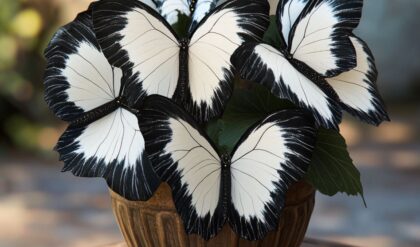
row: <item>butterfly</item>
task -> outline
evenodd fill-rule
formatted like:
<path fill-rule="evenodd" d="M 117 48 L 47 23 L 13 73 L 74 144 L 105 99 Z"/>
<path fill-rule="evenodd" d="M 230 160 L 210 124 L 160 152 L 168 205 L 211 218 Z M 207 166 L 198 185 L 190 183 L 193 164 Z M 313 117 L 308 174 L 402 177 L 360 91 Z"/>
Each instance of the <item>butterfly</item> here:
<path fill-rule="evenodd" d="M 243 78 L 265 85 L 278 97 L 289 99 L 295 104 L 312 112 L 319 126 L 337 129 L 342 117 L 342 108 L 367 122 L 378 125 L 385 120 L 389 120 L 376 86 L 377 72 L 372 54 L 367 45 L 351 32 L 358 26 L 361 16 L 363 0 L 283 0 L 279 2 L 277 13 L 277 23 L 280 34 L 280 50 L 266 44 L 253 42 L 245 44 L 238 49 L 232 57 L 232 62 L 237 68 Z"/>
<path fill-rule="evenodd" d="M 163 180 L 171 186 L 176 207 L 183 221 L 187 232 L 201 235 L 206 240 L 216 235 L 227 221 L 235 232 L 244 239 L 253 240 L 261 239 L 270 231 L 276 229 L 279 219 L 280 213 L 284 205 L 286 191 L 293 182 L 302 179 L 308 167 L 315 143 L 314 119 L 299 110 L 282 111 L 272 114 L 250 128 L 242 137 L 231 154 L 219 154 L 215 145 L 189 114 L 165 97 L 155 95 L 147 98 L 142 108 L 142 120 L 140 124 L 146 143 L 146 149 L 155 170 Z"/>
<path fill-rule="evenodd" d="M 56 116 L 70 124 L 68 128 L 60 138 L 55 148 L 64 164 L 63 171 L 70 171 L 77 176 L 90 177 L 101 177 L 105 178 L 110 188 L 119 194 L 130 200 L 148 200 L 161 182 L 154 170 L 145 152 L 145 143 L 138 123 L 137 110 L 127 102 L 131 96 L 129 92 L 138 90 L 134 77 L 123 73 L 121 69 L 111 66 L 100 49 L 93 31 L 91 11 L 87 11 L 78 15 L 74 21 L 58 30 L 52 39 L 45 52 L 47 67 L 45 75 L 45 100 Z"/>
<path fill-rule="evenodd" d="M 191 26 L 194 27 L 199 22 L 213 9 L 217 6 L 227 1 L 228 0 L 154 0 L 154 3 L 148 3 L 148 5 L 155 9 L 166 19 L 169 24 L 173 25 L 179 21 L 179 14 L 182 14 L 192 19 L 192 23 Z"/>
<path fill-rule="evenodd" d="M 222 114 L 224 107 L 232 93 L 234 75 L 230 57 L 237 48 L 246 41 L 256 41 L 260 40 L 269 24 L 269 6 L 266 0 L 261 1 L 245 0 L 234 0 L 223 3 L 206 15 L 195 27 L 190 30 L 188 37 L 179 37 L 170 25 L 156 10 L 137 0 L 104 0 L 93 3 L 93 21 L 96 35 L 106 57 L 112 65 L 137 76 L 141 86 L 141 91 L 148 95 L 158 94 L 173 99 L 195 117 L 198 122 L 205 122 Z M 177 1 L 165 1 L 171 3 Z"/>

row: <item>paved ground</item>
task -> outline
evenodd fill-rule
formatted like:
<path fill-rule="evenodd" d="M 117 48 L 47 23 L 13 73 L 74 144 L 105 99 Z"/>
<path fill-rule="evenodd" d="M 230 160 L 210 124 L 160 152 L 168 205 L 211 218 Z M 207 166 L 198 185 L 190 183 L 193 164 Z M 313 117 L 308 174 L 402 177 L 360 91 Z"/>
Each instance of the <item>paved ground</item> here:
<path fill-rule="evenodd" d="M 403 117 L 401 119 L 395 118 L 393 123 L 384 125 L 379 129 L 364 127 L 347 122 L 341 129 L 348 140 L 353 158 L 361 170 L 367 198 L 368 208 L 364 207 L 360 199 L 343 196 L 330 198 L 318 194 L 316 207 L 308 234 L 309 237 L 336 241 L 360 246 L 397 247 L 420 247 L 420 146 L 418 128 L 420 119 Z M 123 241 L 113 218 L 105 183 L 100 179 L 88 179 L 76 178 L 69 174 L 61 174 L 59 164 L 49 164 L 31 159 L 3 157 L 0 161 L 0 247 L 62 247 L 93 247 Z"/>

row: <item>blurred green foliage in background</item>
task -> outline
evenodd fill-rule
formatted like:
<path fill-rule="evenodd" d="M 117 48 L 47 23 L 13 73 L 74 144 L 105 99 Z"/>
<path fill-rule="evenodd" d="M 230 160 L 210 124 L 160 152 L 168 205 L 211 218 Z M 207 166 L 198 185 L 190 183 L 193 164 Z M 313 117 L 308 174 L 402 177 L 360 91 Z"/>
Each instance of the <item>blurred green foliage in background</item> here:
<path fill-rule="evenodd" d="M 50 113 L 43 100 L 43 85 L 42 80 L 45 63 L 43 56 L 43 51 L 53 33 L 57 27 L 58 14 L 53 1 L 0 0 L 0 7 L 0 155 L 7 155 L 11 149 L 34 153 L 47 153 L 53 146 L 62 128 L 61 124 L 57 122 Z"/>

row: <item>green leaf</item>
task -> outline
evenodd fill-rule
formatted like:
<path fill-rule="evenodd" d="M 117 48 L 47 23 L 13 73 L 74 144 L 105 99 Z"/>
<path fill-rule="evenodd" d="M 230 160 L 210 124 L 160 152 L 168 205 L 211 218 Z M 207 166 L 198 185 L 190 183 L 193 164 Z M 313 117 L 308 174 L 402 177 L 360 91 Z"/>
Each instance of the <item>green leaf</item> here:
<path fill-rule="evenodd" d="M 216 143 L 220 153 L 225 152 L 230 153 L 241 137 L 250 127 L 270 114 L 280 110 L 297 108 L 293 104 L 286 100 L 282 100 L 274 96 L 264 87 L 257 84 L 246 84 L 246 82 L 236 82 L 237 87 L 228 105 L 222 118 L 216 121 L 210 122 L 207 126 L 207 132 L 212 139 Z M 341 192 L 350 195 L 360 195 L 365 203 L 362 184 L 360 178 L 360 174 L 350 158 L 344 138 L 336 130 L 318 129 L 317 142 L 311 165 L 306 178 L 317 190 L 326 195 L 332 196 Z"/>
<path fill-rule="evenodd" d="M 20 1 L 14 0 L 1 0 L 0 3 L 0 34 L 3 34 L 8 31 L 9 26 L 11 22 L 10 20 L 14 17 L 19 10 L 20 5 L 21 5 Z"/>
<path fill-rule="evenodd" d="M 240 117 L 248 114 L 252 116 L 256 114 L 261 117 L 264 117 L 268 114 L 270 114 L 280 110 L 286 109 L 295 108 L 293 104 L 289 101 L 281 99 L 275 96 L 267 89 L 265 87 L 255 83 L 251 83 L 244 88 L 239 88 L 234 91 L 233 95 L 228 104 L 223 117 L 230 116 L 228 117 L 235 116 Z"/>
<path fill-rule="evenodd" d="M 352 160 L 347 150 L 345 140 L 338 131 L 333 130 L 319 129 L 317 136 L 317 144 L 312 159 L 311 165 L 306 178 L 314 187 L 322 193 L 329 196 L 333 196 L 340 192 L 355 196 L 360 194 L 366 206 L 363 191 L 363 187 L 358 169 L 354 165 Z"/>
<path fill-rule="evenodd" d="M 188 33 L 189 25 L 191 22 L 191 18 L 188 16 L 179 12 L 178 15 L 178 22 L 174 23 L 172 26 L 175 31 L 178 35 L 180 37 L 188 37 Z"/>
<path fill-rule="evenodd" d="M 219 120 L 215 120 L 211 121 L 205 126 L 206 132 L 207 134 L 214 143 L 218 146 L 219 142 L 219 138 L 221 134 L 224 129 L 224 123 L 220 118 Z"/>
<path fill-rule="evenodd" d="M 270 24 L 267 31 L 266 32 L 264 38 L 263 36 L 263 41 L 272 46 L 280 50 L 281 38 L 276 20 L 276 16 L 270 16 Z"/>
<path fill-rule="evenodd" d="M 283 109 L 294 108 L 293 104 L 287 101 L 278 98 L 274 96 L 264 87 L 257 84 L 247 85 L 247 89 L 236 89 L 231 99 L 228 104 L 224 114 L 221 120 L 219 120 L 219 127 L 222 123 L 223 127 L 219 132 L 219 137 L 217 138 L 218 146 L 227 152 L 231 152 L 234 147 L 244 133 L 253 125 L 270 114 Z"/>

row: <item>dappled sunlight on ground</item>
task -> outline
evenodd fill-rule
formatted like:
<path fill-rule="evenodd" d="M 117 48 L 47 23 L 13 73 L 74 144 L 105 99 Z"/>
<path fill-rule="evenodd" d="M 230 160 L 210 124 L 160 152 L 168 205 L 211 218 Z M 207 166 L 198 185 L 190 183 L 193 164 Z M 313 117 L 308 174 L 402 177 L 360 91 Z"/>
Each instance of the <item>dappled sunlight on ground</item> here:
<path fill-rule="evenodd" d="M 341 127 L 341 133 L 346 137 L 354 163 L 361 171 L 367 205 L 366 209 L 361 199 L 356 197 L 348 197 L 344 195 L 338 195 L 332 198 L 320 195 L 317 196 L 316 208 L 310 226 L 308 236 L 359 246 L 389 247 L 393 246 L 404 247 L 415 247 L 420 246 L 420 199 L 419 195 L 420 181 L 420 133 L 418 128 L 420 120 L 418 115 L 394 113 L 392 123 L 385 123 L 378 128 L 372 127 L 352 121 L 346 121 Z"/>
<path fill-rule="evenodd" d="M 0 247 L 10 247 L 29 246 L 33 247 L 64 246 L 74 247 L 91 246 L 101 246 L 105 244 L 121 241 L 122 239 L 112 213 L 105 183 L 98 179 L 87 179 L 75 178 L 69 174 L 63 174 L 59 172 L 60 167 L 31 162 L 27 160 L 15 161 L 9 161 L 1 160 L 0 165 Z"/>
<path fill-rule="evenodd" d="M 345 242 L 352 245 L 357 246 L 381 247 L 393 247 L 400 246 L 398 247 L 402 246 L 397 244 L 392 238 L 385 236 L 378 236 L 360 237 L 356 237 L 350 238 L 346 236 L 338 236 L 336 237 L 332 237 L 331 240 L 341 242 Z"/>

